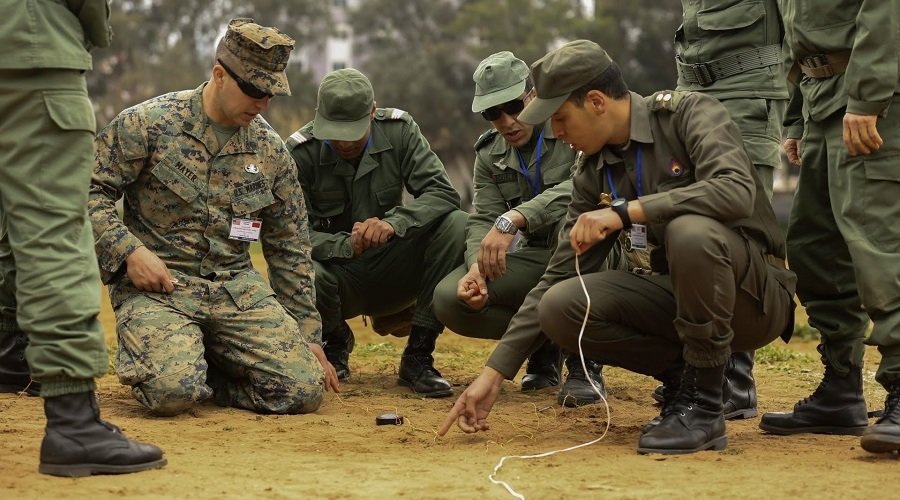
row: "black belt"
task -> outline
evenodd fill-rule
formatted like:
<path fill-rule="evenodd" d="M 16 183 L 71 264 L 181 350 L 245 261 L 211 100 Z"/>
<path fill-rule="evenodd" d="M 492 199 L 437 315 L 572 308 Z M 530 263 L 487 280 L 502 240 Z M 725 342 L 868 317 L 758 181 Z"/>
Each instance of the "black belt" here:
<path fill-rule="evenodd" d="M 680 56 L 676 56 L 677 69 L 680 77 L 690 83 L 696 83 L 706 87 L 718 80 L 756 69 L 783 63 L 780 45 L 775 44 L 752 49 L 728 56 L 703 63 L 688 64 L 681 61 Z"/>

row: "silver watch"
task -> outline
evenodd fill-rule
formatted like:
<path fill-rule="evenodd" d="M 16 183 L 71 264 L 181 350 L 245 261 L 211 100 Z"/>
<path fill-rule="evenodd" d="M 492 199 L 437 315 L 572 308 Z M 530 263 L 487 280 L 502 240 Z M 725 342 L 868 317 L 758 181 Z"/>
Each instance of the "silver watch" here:
<path fill-rule="evenodd" d="M 495 221 L 494 225 L 499 232 L 509 234 L 517 234 L 518 228 L 514 222 L 509 218 L 504 215 L 500 215 Z"/>

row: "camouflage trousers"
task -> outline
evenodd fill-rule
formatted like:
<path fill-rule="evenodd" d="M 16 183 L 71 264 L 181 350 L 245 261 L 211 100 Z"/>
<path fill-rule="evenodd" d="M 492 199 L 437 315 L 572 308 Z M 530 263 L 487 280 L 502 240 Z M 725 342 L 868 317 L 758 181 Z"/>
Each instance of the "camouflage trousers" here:
<path fill-rule="evenodd" d="M 121 383 L 132 386 L 133 397 L 155 414 L 173 415 L 186 410 L 195 403 L 214 397 L 217 404 L 268 413 L 290 414 L 314 412 L 324 399 L 324 372 L 299 331 L 298 324 L 275 298 L 271 288 L 258 273 L 249 270 L 225 281 L 213 281 L 176 274 L 179 283 L 172 295 L 137 291 L 126 279 L 112 288 L 111 294 L 116 313 L 118 342 L 116 369 Z"/>

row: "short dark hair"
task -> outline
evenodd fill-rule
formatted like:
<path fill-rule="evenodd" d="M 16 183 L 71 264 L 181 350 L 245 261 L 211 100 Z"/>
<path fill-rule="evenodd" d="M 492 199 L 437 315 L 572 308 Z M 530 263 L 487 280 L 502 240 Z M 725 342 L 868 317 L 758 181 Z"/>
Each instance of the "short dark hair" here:
<path fill-rule="evenodd" d="M 620 67 L 613 61 L 598 77 L 583 86 L 572 91 L 568 99 L 581 108 L 585 101 L 587 93 L 592 90 L 598 90 L 610 97 L 614 99 L 621 99 L 625 97 L 629 94 L 629 89 L 621 73 Z"/>

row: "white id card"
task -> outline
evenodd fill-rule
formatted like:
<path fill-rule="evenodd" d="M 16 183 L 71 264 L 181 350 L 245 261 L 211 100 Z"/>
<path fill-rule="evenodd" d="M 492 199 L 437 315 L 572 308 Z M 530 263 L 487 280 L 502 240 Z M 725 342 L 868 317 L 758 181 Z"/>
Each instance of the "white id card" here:
<path fill-rule="evenodd" d="M 644 250 L 648 248 L 647 227 L 643 224 L 633 224 L 631 230 L 631 246 L 635 249 Z"/>
<path fill-rule="evenodd" d="M 251 219 L 233 218 L 232 220 L 229 239 L 251 242 L 255 242 L 259 240 L 262 222 L 260 219 Z"/>

